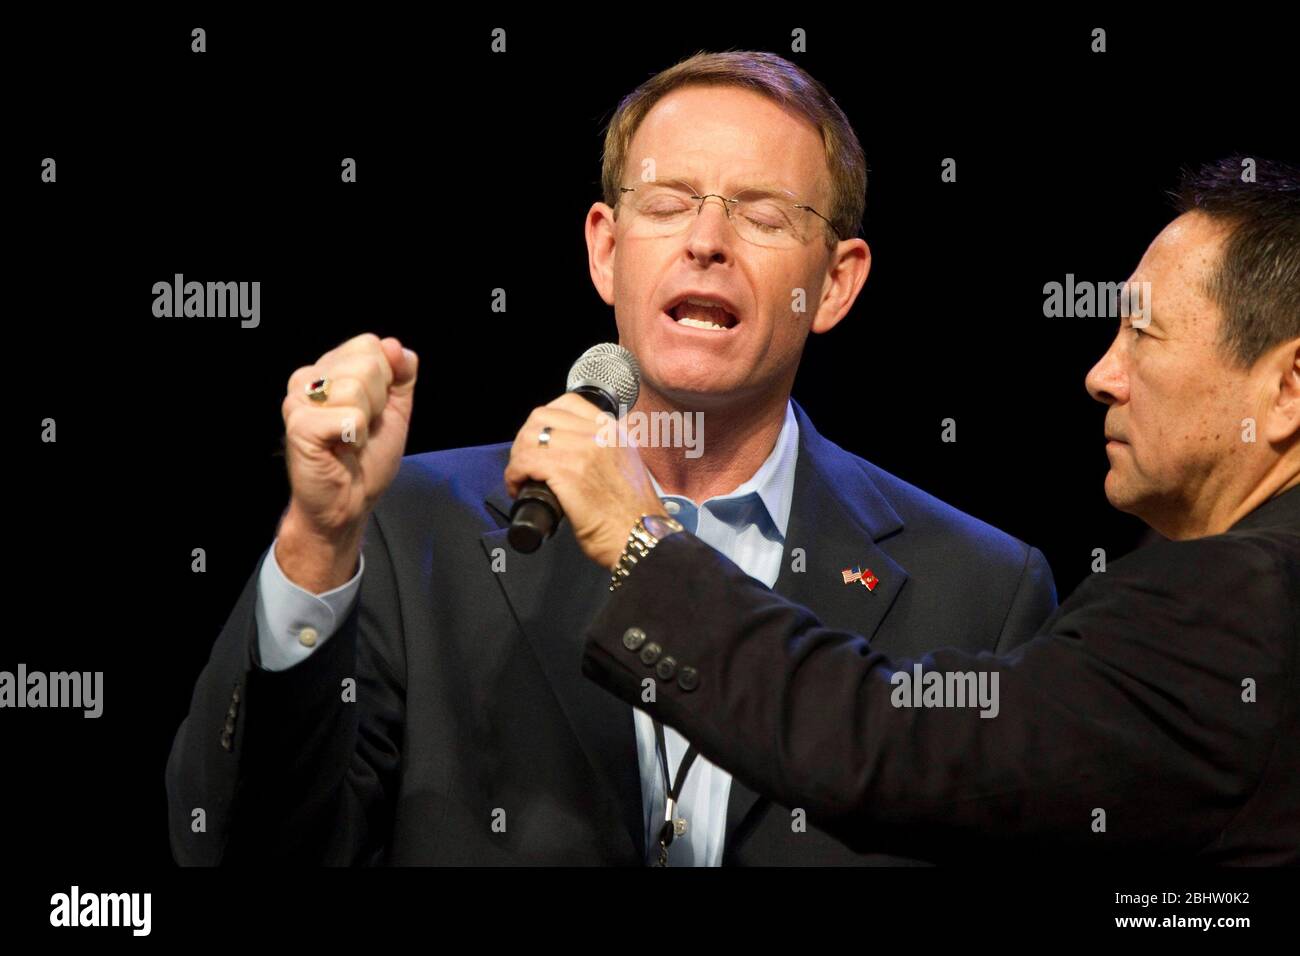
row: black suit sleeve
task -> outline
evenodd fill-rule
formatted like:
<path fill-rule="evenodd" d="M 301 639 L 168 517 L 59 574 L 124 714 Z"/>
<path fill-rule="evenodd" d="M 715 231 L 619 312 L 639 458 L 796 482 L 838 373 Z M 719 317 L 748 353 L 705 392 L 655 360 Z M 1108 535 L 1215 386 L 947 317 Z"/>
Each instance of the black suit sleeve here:
<path fill-rule="evenodd" d="M 179 728 L 166 769 L 172 853 L 181 865 L 239 864 L 266 861 L 340 865 L 377 862 L 381 858 L 391 826 L 405 707 L 401 618 L 391 558 L 376 516 L 370 515 L 363 538 L 365 569 L 358 598 L 339 630 L 303 661 L 283 671 L 264 671 L 257 665 L 255 608 L 258 571 L 254 571 L 224 627 L 195 688 L 189 713 Z M 195 809 L 204 810 L 205 829 L 195 833 Z M 355 680 L 355 691 L 347 694 L 348 679 Z M 233 724 L 234 734 L 222 735 Z"/>
<path fill-rule="evenodd" d="M 1292 600 L 1269 550 L 1225 537 L 1151 546 L 1087 580 L 1035 638 L 1005 657 L 944 649 L 920 659 L 925 671 L 984 673 L 989 688 L 997 675 L 997 716 L 982 717 L 979 707 L 904 707 L 897 675 L 912 672 L 912 662 L 888 660 L 855 634 L 823 627 L 812 612 L 774 593 L 694 535 L 668 536 L 611 597 L 588 629 L 583 665 L 586 675 L 679 730 L 712 761 L 785 806 L 805 808 L 810 819 L 857 851 L 882 851 L 940 861 L 995 849 L 1004 854 L 1054 848 L 1117 854 L 1133 851 L 1194 852 L 1210 843 L 1257 787 L 1296 678 Z M 652 642 L 677 663 L 674 678 L 665 680 L 641 656 Z M 646 677 L 656 683 L 656 702 L 644 703 L 641 692 Z M 1243 701 L 1243 680 L 1258 687 L 1255 703 Z M 699 682 L 680 678 L 684 667 L 695 668 Z"/>

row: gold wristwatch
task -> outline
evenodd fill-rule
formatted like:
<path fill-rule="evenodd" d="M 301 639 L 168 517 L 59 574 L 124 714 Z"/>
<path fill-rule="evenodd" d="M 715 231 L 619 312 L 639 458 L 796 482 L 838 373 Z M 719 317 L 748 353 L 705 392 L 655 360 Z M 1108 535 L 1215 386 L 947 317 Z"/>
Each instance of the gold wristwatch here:
<path fill-rule="evenodd" d="M 645 559 L 660 540 L 671 534 L 685 530 L 681 523 L 670 517 L 657 514 L 642 515 L 629 534 L 627 543 L 617 563 L 614 567 L 609 590 L 613 591 L 622 584 L 638 561 Z"/>

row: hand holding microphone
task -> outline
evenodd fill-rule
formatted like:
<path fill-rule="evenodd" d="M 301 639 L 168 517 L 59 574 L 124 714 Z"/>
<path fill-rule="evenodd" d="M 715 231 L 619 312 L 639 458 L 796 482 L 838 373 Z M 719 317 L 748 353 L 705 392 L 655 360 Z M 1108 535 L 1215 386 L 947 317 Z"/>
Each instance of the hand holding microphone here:
<path fill-rule="evenodd" d="M 570 370 L 567 394 L 534 411 L 518 433 L 505 474 L 508 492 L 516 497 L 508 540 L 515 549 L 526 553 L 537 549 L 567 514 L 583 552 L 606 568 L 614 566 L 623 549 L 630 529 L 644 513 L 662 514 L 663 508 L 635 446 L 620 440 L 603 440 L 618 435 L 611 419 L 635 403 L 639 390 L 639 368 L 632 354 L 618 345 L 604 344 L 587 351 Z"/>

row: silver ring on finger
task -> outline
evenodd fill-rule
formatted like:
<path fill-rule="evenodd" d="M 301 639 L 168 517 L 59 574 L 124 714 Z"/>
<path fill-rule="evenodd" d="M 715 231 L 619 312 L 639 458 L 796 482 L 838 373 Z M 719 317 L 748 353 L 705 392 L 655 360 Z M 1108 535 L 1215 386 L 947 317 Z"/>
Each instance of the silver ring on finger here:
<path fill-rule="evenodd" d="M 538 436 L 538 443 L 539 447 L 545 448 L 549 447 L 551 436 L 551 426 L 544 426 Z"/>
<path fill-rule="evenodd" d="M 322 377 L 308 383 L 305 387 L 306 394 L 310 400 L 319 403 L 325 402 L 328 398 L 331 381 L 330 377 Z"/>

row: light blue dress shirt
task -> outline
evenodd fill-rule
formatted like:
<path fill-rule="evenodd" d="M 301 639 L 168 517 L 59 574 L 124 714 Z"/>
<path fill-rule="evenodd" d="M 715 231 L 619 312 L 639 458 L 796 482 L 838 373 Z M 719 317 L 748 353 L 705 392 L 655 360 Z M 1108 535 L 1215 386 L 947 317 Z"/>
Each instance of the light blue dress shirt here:
<path fill-rule="evenodd" d="M 665 495 L 652 473 L 650 478 L 667 512 L 691 532 L 732 560 L 745 572 L 771 588 L 779 575 L 792 499 L 798 446 L 798 427 L 791 403 L 787 401 L 785 418 L 773 450 L 752 477 L 729 494 L 712 497 L 699 504 L 683 496 Z M 259 576 L 256 612 L 259 652 L 264 670 L 283 670 L 303 660 L 328 639 L 349 613 L 359 591 L 365 561 L 362 555 L 357 573 L 347 583 L 317 596 L 287 580 L 276 561 L 274 541 Z M 669 866 L 718 866 L 722 863 L 731 776 L 699 754 L 690 768 L 679 801 L 677 815 L 687 820 L 687 833 L 675 839 L 669 849 Z M 646 831 L 646 861 L 653 864 L 658 858 L 658 833 L 662 826 L 667 788 L 657 754 L 653 721 L 643 710 L 633 708 Z M 689 743 L 675 729 L 664 727 L 670 775 L 675 774 Z"/>

